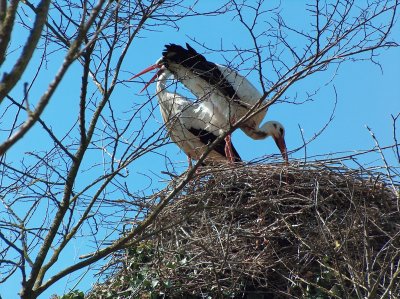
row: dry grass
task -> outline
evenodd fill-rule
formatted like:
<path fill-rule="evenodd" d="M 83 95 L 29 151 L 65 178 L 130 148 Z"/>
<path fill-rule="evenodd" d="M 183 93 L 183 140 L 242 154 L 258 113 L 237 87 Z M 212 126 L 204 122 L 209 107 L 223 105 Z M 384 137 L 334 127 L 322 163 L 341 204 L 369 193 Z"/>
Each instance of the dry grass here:
<path fill-rule="evenodd" d="M 127 250 L 125 254 L 114 257 L 113 275 L 106 284 L 97 286 L 91 294 L 100 298 L 108 292 L 115 298 L 133 298 L 162 292 L 171 298 L 187 297 L 190 293 L 198 296 L 207 294 L 213 297 L 232 297 L 243 298 L 243 294 L 259 293 L 260 298 L 319 298 L 400 298 L 400 214 L 398 208 L 398 186 L 389 186 L 381 173 L 369 170 L 353 170 L 321 162 L 304 165 L 255 165 L 205 169 L 161 213 L 151 228 L 155 235 L 137 247 Z"/>

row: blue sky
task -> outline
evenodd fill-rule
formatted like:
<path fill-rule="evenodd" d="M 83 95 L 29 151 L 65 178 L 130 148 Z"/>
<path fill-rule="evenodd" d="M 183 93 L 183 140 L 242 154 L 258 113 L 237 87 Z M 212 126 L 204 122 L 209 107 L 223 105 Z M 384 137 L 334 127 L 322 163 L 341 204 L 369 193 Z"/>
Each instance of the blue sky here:
<path fill-rule="evenodd" d="M 300 105 L 281 103 L 271 106 L 265 120 L 279 120 L 286 127 L 286 142 L 289 150 L 299 147 L 303 142 L 299 127 L 303 129 L 304 138 L 309 139 L 325 125 L 331 115 L 336 99 L 337 105 L 333 120 L 321 136 L 307 146 L 307 156 L 324 155 L 340 152 L 353 152 L 371 148 L 375 145 L 365 125 L 371 127 L 382 146 L 393 145 L 392 116 L 400 112 L 400 52 L 400 48 L 380 51 L 376 60 L 382 65 L 382 70 L 376 65 L 369 62 L 346 62 L 339 69 L 332 82 L 325 84 L 332 76 L 335 69 L 329 69 L 326 73 L 313 75 L 290 88 L 286 94 L 290 99 L 297 98 L 299 102 L 308 99 L 307 94 L 313 94 L 312 100 Z M 179 28 L 162 27 L 157 31 L 144 31 L 129 50 L 129 57 L 122 68 L 128 72 L 120 74 L 124 80 L 153 63 L 159 58 L 164 45 L 168 43 L 184 44 L 188 42 L 212 61 L 223 64 L 226 59 L 231 59 L 230 53 L 211 52 L 196 44 L 193 39 L 209 48 L 243 48 L 251 46 L 249 35 L 231 14 L 223 16 L 212 16 L 197 18 L 190 18 L 178 22 Z M 73 123 L 78 107 L 81 70 L 79 65 L 75 64 L 67 73 L 64 82 L 58 89 L 42 116 L 61 137 Z M 150 192 L 146 187 L 153 189 L 162 188 L 166 183 L 157 177 L 165 167 L 163 158 L 156 155 L 148 155 L 133 163 L 129 170 L 136 191 Z M 238 131 L 233 134 L 233 142 L 244 160 L 249 161 L 270 153 L 279 153 L 273 140 L 254 141 Z M 48 140 L 39 127 L 35 126 L 31 132 L 8 153 L 8 158 L 16 162 L 29 158 L 25 152 L 46 148 Z M 139 104 L 147 100 L 147 94 L 138 94 L 143 85 L 136 82 L 132 82 L 118 88 L 111 99 L 117 102 L 123 112 L 133 103 Z M 292 26 L 305 28 L 309 27 L 310 17 L 305 13 L 302 1 L 290 1 L 282 7 L 282 14 Z M 30 96 L 33 102 L 47 87 L 49 80 L 61 64 L 62 55 L 55 53 L 48 58 L 53 62 L 47 65 L 47 72 L 39 76 Z M 71 244 L 57 266 L 60 270 L 80 255 L 91 251 L 88 246 L 81 241 Z M 181 170 L 186 169 L 186 157 L 174 144 L 158 149 L 158 153 L 165 153 L 174 163 L 181 162 Z M 76 283 L 75 274 L 68 279 L 64 279 L 43 294 L 42 298 L 47 298 L 54 293 L 61 294 L 68 291 Z M 15 298 L 20 288 L 20 282 L 17 278 L 8 281 L 0 287 L 0 293 L 3 298 Z M 28 81 L 33 77 L 39 63 L 37 55 L 22 79 Z M 87 290 L 91 285 L 93 272 L 89 272 L 76 287 L 81 290 Z M 157 108 L 151 120 L 150 128 L 157 128 L 162 121 Z M 365 163 L 381 163 L 378 155 L 372 154 L 360 159 Z M 256 74 L 252 73 L 249 77 L 254 84 L 259 87 Z M 21 88 L 15 88 L 11 94 L 15 97 L 21 96 Z M 289 157 L 301 159 L 304 155 L 304 151 L 300 151 Z M 205 10 L 216 2 L 208 1 L 205 7 L 198 7 Z M 388 158 L 391 163 L 397 163 L 389 151 Z M 93 161 L 103 157 L 97 153 L 88 163 Z M 92 170 L 88 169 L 83 175 L 90 176 Z M 22 29 L 18 28 L 14 34 L 18 36 Z M 150 86 L 149 93 L 153 92 L 156 86 Z M 266 77 L 271 69 L 265 67 Z M 399 25 L 395 33 L 400 36 Z M 301 40 L 297 46 L 302 47 Z"/>

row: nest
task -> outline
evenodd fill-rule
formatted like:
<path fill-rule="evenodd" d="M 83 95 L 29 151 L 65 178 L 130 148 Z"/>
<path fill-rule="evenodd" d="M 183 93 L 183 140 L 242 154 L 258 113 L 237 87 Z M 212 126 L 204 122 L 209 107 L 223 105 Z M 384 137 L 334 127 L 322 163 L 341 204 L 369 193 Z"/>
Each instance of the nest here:
<path fill-rule="evenodd" d="M 97 298 L 105 297 L 105 290 L 115 298 L 134 298 L 150 296 L 173 298 L 205 298 L 205 296 L 225 298 L 378 298 L 400 298 L 400 218 L 397 185 L 388 185 L 381 174 L 364 170 L 354 170 L 322 163 L 285 167 L 278 165 L 249 165 L 237 166 L 231 169 L 222 168 L 204 169 L 159 215 L 146 234 L 155 233 L 151 238 L 115 257 L 120 263 L 117 273 L 108 279 L 107 284 L 97 286 L 93 292 Z"/>

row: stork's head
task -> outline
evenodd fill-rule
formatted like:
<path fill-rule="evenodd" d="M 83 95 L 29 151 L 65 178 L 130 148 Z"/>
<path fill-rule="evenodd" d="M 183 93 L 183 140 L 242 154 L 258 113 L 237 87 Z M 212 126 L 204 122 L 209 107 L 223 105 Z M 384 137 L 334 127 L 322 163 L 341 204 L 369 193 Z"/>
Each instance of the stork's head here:
<path fill-rule="evenodd" d="M 167 71 L 168 71 L 166 67 L 164 61 L 163 63 L 163 58 L 161 58 L 157 60 L 156 63 L 148 67 L 132 77 L 128 80 L 131 80 L 138 77 L 155 69 L 159 69 L 156 73 L 148 82 L 140 92 L 141 92 L 146 89 L 150 84 L 154 82 L 157 77 L 158 77 L 163 73 Z"/>
<path fill-rule="evenodd" d="M 284 137 L 285 137 L 285 130 L 282 124 L 277 121 L 269 121 L 264 124 L 261 128 L 262 132 L 263 131 L 269 136 L 273 137 L 273 138 L 281 153 L 286 163 L 288 163 L 288 157 L 286 145 Z"/>

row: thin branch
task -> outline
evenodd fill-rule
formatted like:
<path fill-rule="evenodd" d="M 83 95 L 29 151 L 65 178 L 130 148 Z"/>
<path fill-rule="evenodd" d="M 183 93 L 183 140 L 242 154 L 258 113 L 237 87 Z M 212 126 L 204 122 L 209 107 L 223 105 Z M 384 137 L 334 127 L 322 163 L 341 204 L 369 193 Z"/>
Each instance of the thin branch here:
<path fill-rule="evenodd" d="M 0 83 L 0 105 L 4 98 L 11 90 L 20 79 L 32 57 L 33 53 L 36 49 L 37 44 L 41 36 L 41 34 L 47 18 L 49 8 L 51 1 L 49 0 L 42 0 L 37 7 L 37 12 L 35 21 L 29 37 L 25 44 L 21 54 L 17 61 L 14 65 L 13 69 L 8 73 L 4 73 Z M 14 12 L 14 16 L 10 16 L 12 22 L 14 21 L 16 6 L 19 1 L 11 1 L 15 5 L 10 6 L 10 13 Z M 12 35 L 11 34 L 11 30 L 12 28 L 11 25 L 4 29 L 9 29 L 8 34 Z M 3 148 L 0 148 L 0 156 L 5 152 Z M 7 37 L 5 40 L 5 47 L 8 45 Z M 0 53 L 4 53 L 1 50 L 6 50 L 0 48 Z"/>

